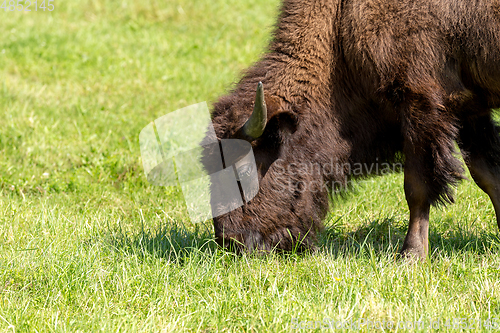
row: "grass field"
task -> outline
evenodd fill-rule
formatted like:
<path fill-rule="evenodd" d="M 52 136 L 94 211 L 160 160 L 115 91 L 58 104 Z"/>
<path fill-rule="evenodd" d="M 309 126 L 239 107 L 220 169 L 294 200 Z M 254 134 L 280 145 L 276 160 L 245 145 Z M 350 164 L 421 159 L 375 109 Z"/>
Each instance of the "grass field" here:
<path fill-rule="evenodd" d="M 468 180 L 458 186 L 455 205 L 431 211 L 431 258 L 427 263 L 416 265 L 395 260 L 394 256 L 404 239 L 408 218 L 400 174 L 366 180 L 351 194 L 334 200 L 317 254 L 260 257 L 222 253 L 214 244 L 211 224 L 190 224 L 179 188 L 159 188 L 149 185 L 143 173 L 138 140 L 140 130 L 154 119 L 182 107 L 202 101 L 212 102 L 238 79 L 239 73 L 258 58 L 267 44 L 279 1 L 273 0 L 119 1 L 86 0 L 71 2 L 54 1 L 54 11 L 21 12 L 0 10 L 0 258 L 0 332 L 120 331 L 271 332 L 289 331 L 299 327 L 319 330 L 319 324 L 348 323 L 352 329 L 371 332 L 369 321 L 384 325 L 385 331 L 428 330 L 431 324 L 442 332 L 474 327 L 487 332 L 500 327 L 500 277 L 500 242 L 493 209 L 487 197 Z"/>

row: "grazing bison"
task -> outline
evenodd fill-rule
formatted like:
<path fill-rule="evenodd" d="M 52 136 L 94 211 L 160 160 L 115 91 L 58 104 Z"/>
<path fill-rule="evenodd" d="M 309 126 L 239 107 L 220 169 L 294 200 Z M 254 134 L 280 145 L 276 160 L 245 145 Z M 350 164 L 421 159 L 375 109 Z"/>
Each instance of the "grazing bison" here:
<path fill-rule="evenodd" d="M 500 142 L 498 130 L 492 119 L 492 108 L 500 108 L 500 0 L 285 0 L 268 50 L 258 62 L 248 70 L 229 95 L 220 98 L 213 108 L 212 119 L 218 139 L 244 139 L 252 144 L 260 185 L 259 193 L 242 207 L 213 219 L 217 242 L 224 246 L 232 244 L 245 251 L 280 249 L 284 250 L 313 248 L 315 237 L 321 226 L 329 205 L 328 194 L 330 190 L 348 182 L 354 175 L 351 166 L 365 165 L 363 177 L 374 170 L 371 165 L 404 161 L 404 189 L 410 212 L 409 227 L 402 249 L 402 255 L 424 257 L 428 254 L 429 206 L 453 202 L 452 187 L 462 178 L 463 170 L 455 149 L 456 141 L 475 182 L 491 197 L 498 219 L 500 212 Z"/>

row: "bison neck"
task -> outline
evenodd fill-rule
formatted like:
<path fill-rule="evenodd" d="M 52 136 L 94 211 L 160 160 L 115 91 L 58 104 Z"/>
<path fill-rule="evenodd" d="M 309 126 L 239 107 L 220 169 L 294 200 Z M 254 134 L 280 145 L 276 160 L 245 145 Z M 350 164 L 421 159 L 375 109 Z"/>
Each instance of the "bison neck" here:
<path fill-rule="evenodd" d="M 332 69 L 335 65 L 337 52 L 331 52 L 339 47 L 336 38 L 338 34 L 337 20 L 340 10 L 340 0 L 321 1 L 313 0 L 285 0 L 269 50 L 259 62 L 248 71 L 239 86 L 241 92 L 248 91 L 248 87 L 254 87 L 258 81 L 262 81 L 268 94 L 281 98 L 284 104 L 293 105 L 328 106 L 331 94 L 330 90 L 332 77 Z"/>

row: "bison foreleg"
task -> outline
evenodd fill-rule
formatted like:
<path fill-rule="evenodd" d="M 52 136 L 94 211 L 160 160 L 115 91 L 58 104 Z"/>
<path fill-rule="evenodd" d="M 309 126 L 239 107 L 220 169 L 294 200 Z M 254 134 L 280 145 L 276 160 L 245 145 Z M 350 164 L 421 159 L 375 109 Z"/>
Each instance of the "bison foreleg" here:
<path fill-rule="evenodd" d="M 404 173 L 404 187 L 406 199 L 410 210 L 410 218 L 408 230 L 401 253 L 405 256 L 415 256 L 421 258 L 425 258 L 428 253 L 428 240 L 429 218 L 430 204 L 428 200 L 427 189 L 418 170 L 417 165 L 409 163 L 408 157 Z"/>
<path fill-rule="evenodd" d="M 499 218 L 500 210 L 500 166 L 491 165 L 487 159 L 480 157 L 476 157 L 472 158 L 467 158 L 467 165 L 474 180 L 481 189 L 488 194 L 493 204 L 495 211 L 497 220 L 497 224 L 500 230 L 500 222 Z"/>
<path fill-rule="evenodd" d="M 500 228 L 500 139 L 498 131 L 489 114 L 488 115 L 464 121 L 460 134 L 460 139 L 459 143 L 465 161 L 475 182 L 490 198 L 493 204 L 496 215 L 498 227 Z"/>
<path fill-rule="evenodd" d="M 430 206 L 442 203 L 453 202 L 452 188 L 462 177 L 463 170 L 460 161 L 456 158 L 455 141 L 458 135 L 458 128 L 455 120 L 442 105 L 438 96 L 428 96 L 424 94 L 412 93 L 414 99 L 403 106 L 404 120 L 403 124 L 405 165 L 405 182 L 404 186 L 406 198 L 410 212 L 409 228 L 401 251 L 404 256 L 416 256 L 423 259 L 428 255 L 429 245 L 428 239 Z"/>

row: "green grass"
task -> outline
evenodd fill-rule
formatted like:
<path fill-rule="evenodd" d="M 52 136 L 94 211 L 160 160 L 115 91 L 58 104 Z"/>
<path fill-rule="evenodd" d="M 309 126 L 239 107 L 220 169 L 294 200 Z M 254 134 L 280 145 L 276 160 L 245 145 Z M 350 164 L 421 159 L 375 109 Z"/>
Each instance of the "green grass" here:
<path fill-rule="evenodd" d="M 415 265 L 393 259 L 404 238 L 408 217 L 400 174 L 367 180 L 356 192 L 335 200 L 317 253 L 300 256 L 235 256 L 216 249 L 210 224 L 189 224 L 180 189 L 149 186 L 143 174 L 138 141 L 139 131 L 154 119 L 179 108 L 202 101 L 211 102 L 226 91 L 248 65 L 257 60 L 266 45 L 277 10 L 277 1 L 204 0 L 190 1 L 112 1 L 84 0 L 76 2 L 55 2 L 54 12 L 0 12 L 0 229 L 0 332 L 125 331 L 275 332 L 292 330 L 296 323 L 330 318 L 336 321 L 359 320 L 406 322 L 441 320 L 440 330 L 453 330 L 453 318 L 480 320 L 500 317 L 500 243 L 493 210 L 488 198 L 468 180 L 457 187 L 457 205 L 432 210 L 430 235 L 432 255 L 428 263 Z"/>

